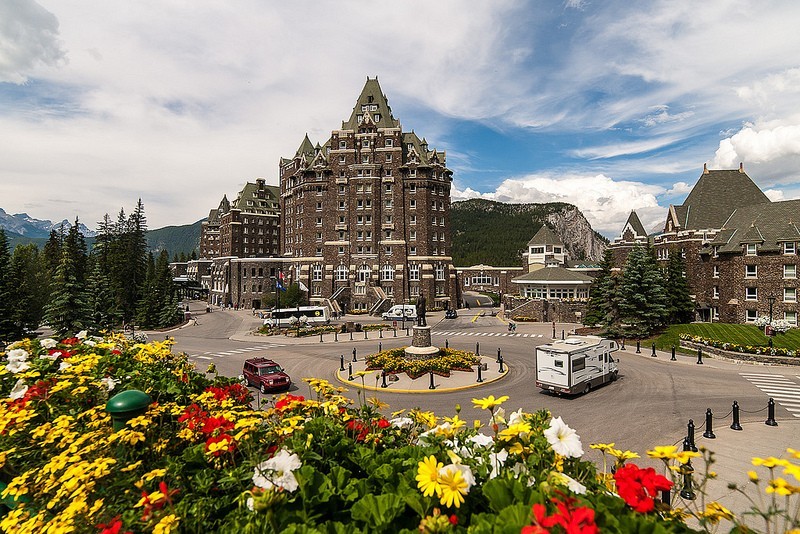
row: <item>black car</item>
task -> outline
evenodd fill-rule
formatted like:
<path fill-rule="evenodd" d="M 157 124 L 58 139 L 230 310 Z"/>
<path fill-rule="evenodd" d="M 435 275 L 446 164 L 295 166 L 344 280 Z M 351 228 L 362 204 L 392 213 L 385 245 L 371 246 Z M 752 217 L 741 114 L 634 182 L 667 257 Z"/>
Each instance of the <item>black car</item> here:
<path fill-rule="evenodd" d="M 444 317 L 447 319 L 453 319 L 457 317 L 458 315 L 456 310 L 454 309 L 449 309 L 445 311 L 445 313 Z"/>

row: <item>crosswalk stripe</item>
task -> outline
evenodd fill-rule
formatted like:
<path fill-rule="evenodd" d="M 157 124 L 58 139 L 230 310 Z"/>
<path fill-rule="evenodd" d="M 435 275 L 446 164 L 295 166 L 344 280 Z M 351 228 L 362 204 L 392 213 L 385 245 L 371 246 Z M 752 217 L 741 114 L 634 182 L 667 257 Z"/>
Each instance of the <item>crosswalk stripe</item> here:
<path fill-rule="evenodd" d="M 776 378 L 784 378 L 784 375 L 769 374 L 755 373 L 741 372 L 739 374 L 742 376 L 749 377 L 753 377 Z"/>
<path fill-rule="evenodd" d="M 197 356 L 198 359 L 210 360 L 213 358 L 206 356 Z"/>

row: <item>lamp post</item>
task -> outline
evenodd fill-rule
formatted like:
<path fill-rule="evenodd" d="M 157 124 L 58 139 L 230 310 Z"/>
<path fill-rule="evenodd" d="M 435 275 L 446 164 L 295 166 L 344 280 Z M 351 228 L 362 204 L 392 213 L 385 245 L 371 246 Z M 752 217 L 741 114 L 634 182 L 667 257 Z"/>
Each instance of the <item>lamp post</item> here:
<path fill-rule="evenodd" d="M 776 299 L 777 298 L 773 295 L 769 295 L 767 298 L 769 305 L 769 312 L 770 326 L 772 325 L 773 317 L 773 306 Z"/>

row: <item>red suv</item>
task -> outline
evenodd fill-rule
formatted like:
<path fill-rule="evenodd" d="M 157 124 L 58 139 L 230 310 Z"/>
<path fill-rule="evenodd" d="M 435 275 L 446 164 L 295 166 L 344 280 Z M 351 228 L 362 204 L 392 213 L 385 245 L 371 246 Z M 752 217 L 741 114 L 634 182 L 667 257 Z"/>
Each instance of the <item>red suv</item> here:
<path fill-rule="evenodd" d="M 283 370 L 281 366 L 272 360 L 265 358 L 252 358 L 245 360 L 243 367 L 243 374 L 247 385 L 258 387 L 262 393 L 266 393 L 270 391 L 288 390 L 291 385 L 291 379 Z"/>

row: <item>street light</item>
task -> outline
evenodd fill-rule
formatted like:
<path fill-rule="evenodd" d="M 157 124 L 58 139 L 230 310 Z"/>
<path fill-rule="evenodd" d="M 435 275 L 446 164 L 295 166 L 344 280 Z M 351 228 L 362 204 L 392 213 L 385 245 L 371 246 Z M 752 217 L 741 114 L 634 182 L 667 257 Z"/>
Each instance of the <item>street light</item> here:
<path fill-rule="evenodd" d="M 773 305 L 776 299 L 776 297 L 772 295 L 771 295 L 767 297 L 767 298 L 769 305 L 769 312 L 770 326 L 772 325 L 773 317 Z"/>

